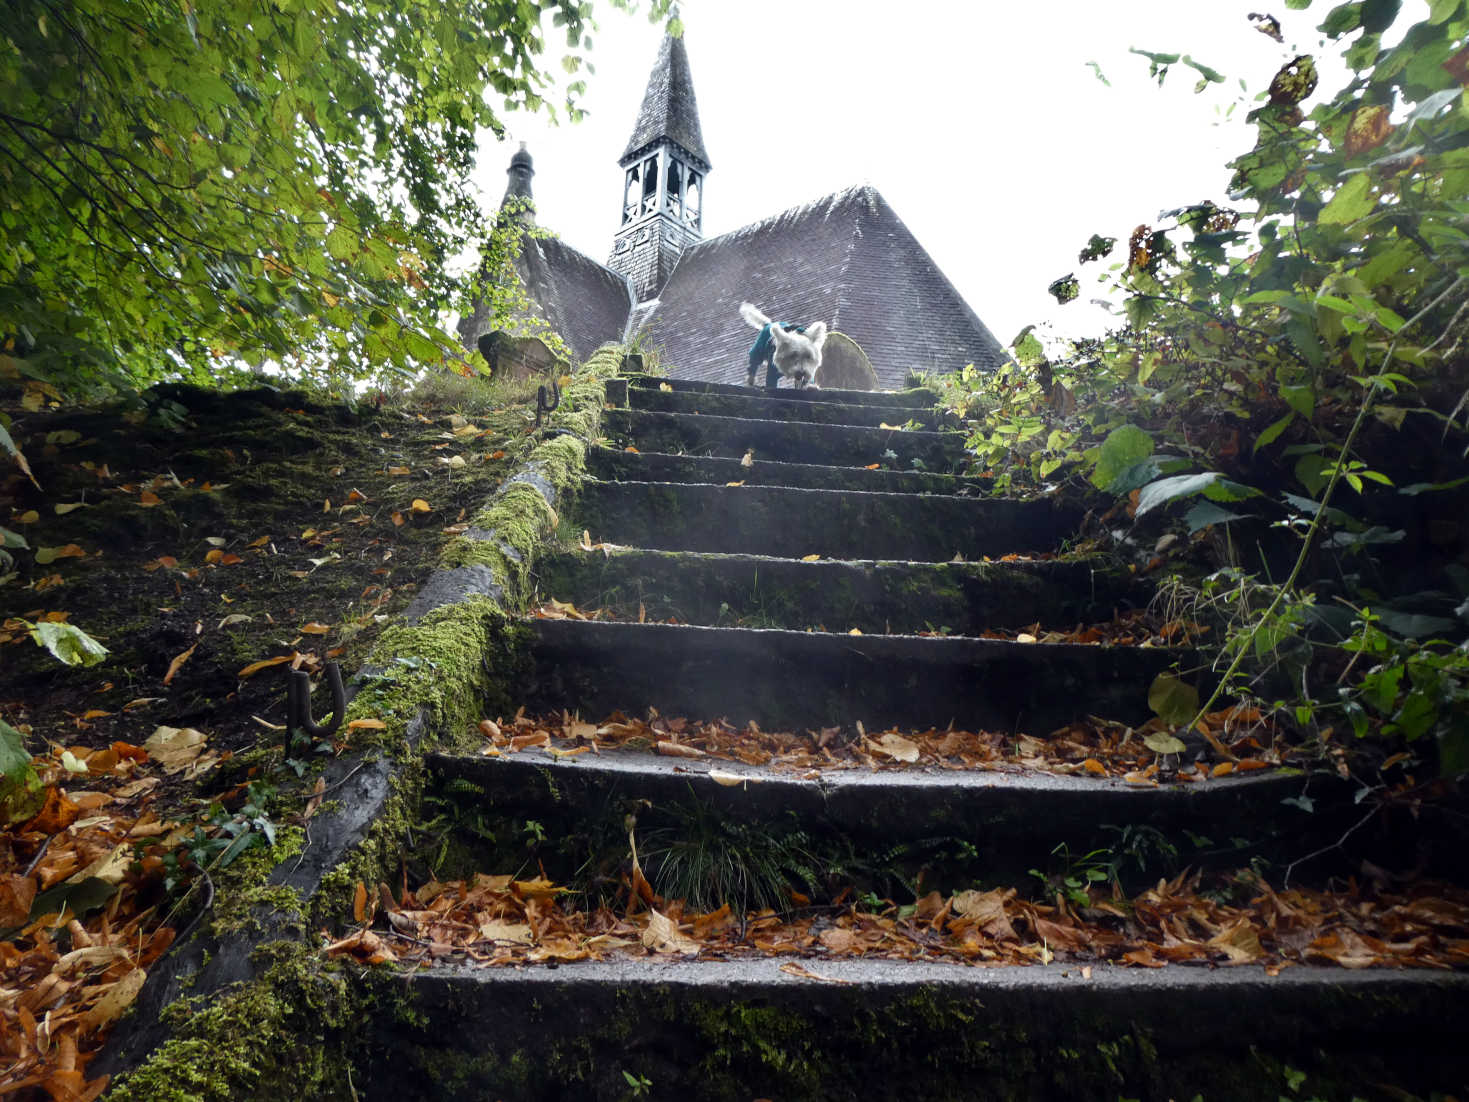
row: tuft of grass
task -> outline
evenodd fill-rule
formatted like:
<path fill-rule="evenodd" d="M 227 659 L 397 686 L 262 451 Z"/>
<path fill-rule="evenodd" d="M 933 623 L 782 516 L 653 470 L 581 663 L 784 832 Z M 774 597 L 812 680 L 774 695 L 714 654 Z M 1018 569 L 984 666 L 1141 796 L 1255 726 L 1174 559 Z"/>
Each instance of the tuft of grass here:
<path fill-rule="evenodd" d="M 659 895 L 669 899 L 682 899 L 692 909 L 711 912 L 726 902 L 738 914 L 767 909 L 779 911 L 789 908 L 792 889 L 815 895 L 820 878 L 820 861 L 811 850 L 809 837 L 799 831 L 780 834 L 721 818 L 702 804 L 676 812 L 677 822 L 651 831 L 639 849 L 651 884 Z"/>
<path fill-rule="evenodd" d="M 516 378 L 511 375 L 492 379 L 480 375 L 465 376 L 449 371 L 428 371 L 419 378 L 408 396 L 410 401 L 437 408 L 453 410 L 467 416 L 482 415 L 510 405 L 533 401 L 538 387 L 547 383 L 543 377 Z"/>

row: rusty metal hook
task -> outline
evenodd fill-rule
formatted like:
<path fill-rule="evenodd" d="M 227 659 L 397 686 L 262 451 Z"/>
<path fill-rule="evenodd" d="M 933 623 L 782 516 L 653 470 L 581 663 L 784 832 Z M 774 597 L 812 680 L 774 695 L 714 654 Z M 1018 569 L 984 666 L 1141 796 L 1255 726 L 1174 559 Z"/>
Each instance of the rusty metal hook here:
<path fill-rule="evenodd" d="M 537 395 L 536 420 L 535 424 L 537 428 L 541 427 L 543 417 L 559 407 L 560 399 L 560 391 L 556 382 L 553 378 L 550 384 L 551 388 L 552 400 L 550 404 L 546 405 L 547 388 L 543 385 L 538 387 Z"/>
<path fill-rule="evenodd" d="M 332 701 L 331 721 L 318 724 L 311 718 L 310 699 L 311 688 L 309 675 L 304 670 L 288 669 L 287 747 L 288 751 L 292 732 L 299 730 L 310 736 L 320 738 L 330 736 L 340 727 L 345 713 L 346 697 L 339 664 L 333 661 L 326 663 L 325 671 Z"/>

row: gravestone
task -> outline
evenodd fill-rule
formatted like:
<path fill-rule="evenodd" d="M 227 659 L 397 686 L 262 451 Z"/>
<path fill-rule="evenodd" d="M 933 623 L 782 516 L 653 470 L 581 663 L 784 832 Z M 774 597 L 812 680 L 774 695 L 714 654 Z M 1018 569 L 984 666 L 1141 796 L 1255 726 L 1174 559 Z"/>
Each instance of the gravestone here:
<path fill-rule="evenodd" d="M 490 378 L 498 378 L 509 375 L 521 380 L 536 376 L 560 375 L 569 370 L 569 362 L 563 357 L 558 355 L 539 338 L 513 335 L 503 330 L 496 330 L 478 337 L 477 346 L 487 364 Z"/>
<path fill-rule="evenodd" d="M 868 357 L 855 340 L 840 332 L 833 331 L 828 335 L 823 351 L 822 362 L 817 375 L 817 382 L 822 388 L 867 391 L 876 390 L 878 383 L 876 372 Z"/>

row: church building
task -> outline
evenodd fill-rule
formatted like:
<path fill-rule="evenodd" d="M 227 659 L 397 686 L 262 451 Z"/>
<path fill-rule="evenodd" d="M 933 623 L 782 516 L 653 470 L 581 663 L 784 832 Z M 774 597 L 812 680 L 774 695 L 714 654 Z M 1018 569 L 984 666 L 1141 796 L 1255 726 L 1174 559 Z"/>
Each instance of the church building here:
<path fill-rule="evenodd" d="M 1002 347 L 878 192 L 868 185 L 849 188 L 713 238 L 703 236 L 703 217 L 712 163 L 703 141 L 684 39 L 665 35 L 630 139 L 620 160 L 623 190 L 610 255 L 604 265 L 555 239 L 524 237 L 517 263 L 522 284 L 542 319 L 558 332 L 580 360 L 604 343 L 633 340 L 660 351 L 662 364 L 674 377 L 730 383 L 745 379 L 746 353 L 756 334 L 737 316 L 740 302 L 752 301 L 771 317 L 802 324 L 820 320 L 857 343 L 872 363 L 878 389 L 901 389 L 911 370 L 949 372 L 969 364 L 992 370 L 1008 358 Z M 512 157 L 505 202 L 530 205 L 532 160 L 523 147 Z M 458 332 L 468 348 L 489 328 L 483 306 L 461 320 Z"/>

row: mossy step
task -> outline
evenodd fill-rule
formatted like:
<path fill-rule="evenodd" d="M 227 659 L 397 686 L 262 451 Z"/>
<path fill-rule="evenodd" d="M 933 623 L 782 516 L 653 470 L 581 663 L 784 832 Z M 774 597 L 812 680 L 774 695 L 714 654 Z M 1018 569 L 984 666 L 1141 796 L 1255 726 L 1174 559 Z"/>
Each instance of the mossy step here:
<path fill-rule="evenodd" d="M 926 886 L 948 893 L 975 884 L 1024 883 L 1031 868 L 1046 868 L 1057 846 L 1077 855 L 1117 845 L 1118 832 L 1158 831 L 1160 837 L 1225 839 L 1248 832 L 1251 848 L 1243 852 L 1223 843 L 1181 854 L 1177 865 L 1213 864 L 1231 871 L 1264 848 L 1287 837 L 1299 853 L 1306 814 L 1281 800 L 1300 794 L 1305 780 L 1293 771 L 1257 772 L 1197 784 L 1150 787 L 1116 779 L 1043 773 L 915 768 L 874 772 L 855 767 L 800 774 L 745 765 L 732 760 L 673 758 L 647 751 L 619 750 L 566 757 L 532 749 L 500 757 L 441 754 L 428 757 L 430 785 L 469 822 L 491 811 L 503 822 L 537 819 L 551 838 L 571 840 L 570 850 L 537 853 L 553 880 L 574 880 L 590 848 L 610 844 L 612 853 L 627 853 L 620 826 L 627 811 L 637 809 L 642 834 L 698 834 L 689 824 L 710 819 L 732 826 L 740 837 L 766 837 L 774 851 L 787 839 L 798 840 L 811 866 L 828 870 L 833 879 L 823 887 L 834 894 L 858 878 L 860 891 L 921 875 Z M 455 859 L 468 869 L 494 867 L 504 853 L 466 833 Z M 1343 830 L 1336 806 L 1352 811 L 1348 792 L 1329 807 L 1317 786 L 1318 814 L 1308 823 L 1319 835 Z M 1150 852 L 1148 874 L 1136 877 L 1135 889 L 1152 884 L 1164 868 Z M 742 899 L 708 900 L 741 909 Z M 660 876 L 655 858 L 649 875 Z"/>
<path fill-rule="evenodd" d="M 880 427 L 885 424 L 896 428 L 915 421 L 915 428 L 937 429 L 942 417 L 936 411 L 911 408 L 831 402 L 789 401 L 768 398 L 759 390 L 736 395 L 679 391 L 664 391 L 652 388 L 629 387 L 630 408 L 652 411 L 695 413 L 742 418 Z"/>
<path fill-rule="evenodd" d="M 754 461 L 746 467 L 737 459 L 650 452 L 636 452 L 596 446 L 588 451 L 588 469 L 594 477 L 611 481 L 704 483 L 720 485 L 738 481 L 751 485 L 775 485 L 817 489 L 904 493 L 971 494 L 979 497 L 989 491 L 983 481 L 924 471 L 776 462 L 768 460 Z"/>
<path fill-rule="evenodd" d="M 817 490 L 772 486 L 737 486 L 661 483 L 589 482 L 582 486 L 571 518 L 576 530 L 587 530 L 596 541 L 655 549 L 755 554 L 800 558 L 815 554 L 827 558 L 934 561 L 1052 550 L 1080 523 L 1080 510 L 1045 499 L 1023 500 Z"/>
<path fill-rule="evenodd" d="M 679 962 L 664 958 L 504 969 L 445 964 L 401 973 L 382 970 L 355 981 L 379 986 L 381 1000 L 405 1011 L 364 1022 L 357 1090 L 365 1100 L 476 1098 L 623 1100 L 632 1084 L 652 1098 L 747 1102 L 752 1098 L 908 1101 L 915 1098 L 1030 1100 L 1203 1098 L 1271 1102 L 1286 1096 L 1346 1099 L 1370 1083 L 1392 1084 L 1395 1097 L 1437 1097 L 1463 1083 L 1461 1014 L 1469 996 L 1469 974 L 1292 967 L 1270 977 L 1259 968 L 1147 970 L 1059 963 L 1016 968 L 978 968 L 922 962 L 828 959 L 805 961 L 805 972 L 785 956 L 755 960 Z"/>
<path fill-rule="evenodd" d="M 851 727 L 857 720 L 873 731 L 887 726 L 983 728 L 1044 734 L 1087 714 L 1134 723 L 1148 717 L 1147 690 L 1155 676 L 1180 658 L 1180 652 L 1159 648 L 1023 643 L 963 637 L 884 636 L 566 620 L 537 620 L 530 624 L 530 660 L 519 686 L 524 704 L 532 711 L 569 709 L 593 718 L 619 711 L 642 716 L 650 706 L 669 716 L 723 717 L 741 727 L 752 720 L 765 729 Z"/>
<path fill-rule="evenodd" d="M 635 374 L 626 375 L 630 387 L 660 389 L 666 385 L 675 392 L 698 394 L 716 394 L 736 396 L 749 396 L 757 392 L 770 400 L 798 403 L 838 403 L 842 404 L 902 407 L 908 410 L 933 408 L 937 401 L 937 393 L 927 388 L 914 388 L 898 391 L 857 391 L 834 389 L 796 389 L 785 385 L 772 390 L 763 387 L 753 388 L 743 385 Z"/>
<path fill-rule="evenodd" d="M 618 619 L 638 620 L 640 606 L 647 619 L 709 625 L 804 628 L 821 625 L 835 632 L 856 628 L 866 633 L 906 633 L 942 629 L 953 634 L 976 634 L 987 629 L 1018 629 L 1037 622 L 1053 628 L 1068 628 L 1083 620 L 1109 619 L 1116 609 L 1135 607 L 1148 596 L 1133 578 L 1098 559 L 996 563 L 922 563 L 879 561 L 803 561 L 752 555 L 660 551 L 626 548 L 611 552 L 574 550 L 551 556 L 537 565 L 540 594 L 571 602 L 583 609 L 605 609 Z"/>
<path fill-rule="evenodd" d="M 603 412 L 602 430 L 621 445 L 632 444 L 642 451 L 710 455 L 739 459 L 752 450 L 756 460 L 862 467 L 873 465 L 951 473 L 963 459 L 964 438 L 963 433 L 889 430 L 863 426 L 829 425 L 609 408 Z"/>

